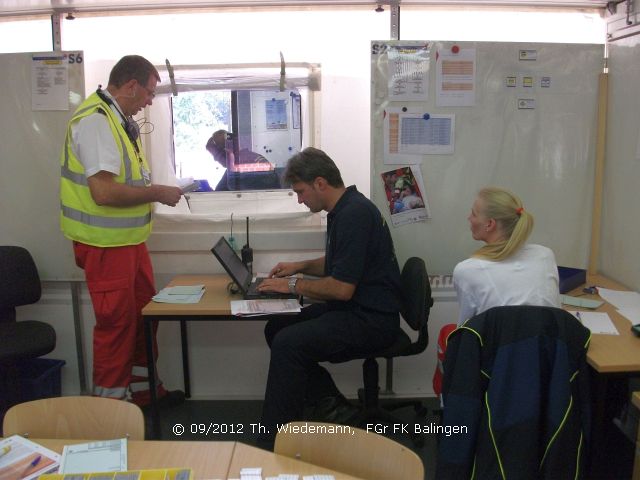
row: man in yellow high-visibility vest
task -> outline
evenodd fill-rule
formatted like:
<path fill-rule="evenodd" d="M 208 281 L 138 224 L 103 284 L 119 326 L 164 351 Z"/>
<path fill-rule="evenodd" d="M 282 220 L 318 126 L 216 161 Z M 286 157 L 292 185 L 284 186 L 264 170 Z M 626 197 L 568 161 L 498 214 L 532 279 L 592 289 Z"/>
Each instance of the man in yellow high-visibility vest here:
<path fill-rule="evenodd" d="M 96 318 L 93 336 L 93 395 L 131 400 L 142 407 L 150 402 L 143 325 L 141 311 L 156 292 L 150 259 L 145 243 L 152 228 L 152 201 L 175 207 L 182 193 L 179 187 L 153 184 L 149 167 L 141 147 L 137 125 L 131 117 L 152 102 L 160 77 L 155 67 L 145 58 L 135 55 L 128 55 L 119 60 L 111 71 L 107 88 L 93 93 L 78 107 L 69 123 L 61 158 L 61 228 L 66 237 L 72 240 L 77 265 L 84 270 Z M 173 405 L 184 402 L 184 393 L 179 391 L 168 392 L 159 381 L 157 394 L 161 405 Z"/>

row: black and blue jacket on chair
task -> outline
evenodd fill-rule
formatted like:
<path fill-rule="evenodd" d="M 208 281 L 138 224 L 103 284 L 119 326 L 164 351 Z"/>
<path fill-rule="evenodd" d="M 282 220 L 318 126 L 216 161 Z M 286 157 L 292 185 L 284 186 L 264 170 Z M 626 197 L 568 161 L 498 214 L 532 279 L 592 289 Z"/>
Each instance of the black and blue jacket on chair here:
<path fill-rule="evenodd" d="M 443 431 L 455 432 L 466 427 L 466 433 L 441 434 L 436 479 L 575 479 L 583 476 L 590 425 L 590 407 L 586 353 L 590 338 L 590 331 L 570 314 L 558 308 L 525 306 L 494 307 L 470 319 L 449 335 L 444 363 L 443 396 Z"/>

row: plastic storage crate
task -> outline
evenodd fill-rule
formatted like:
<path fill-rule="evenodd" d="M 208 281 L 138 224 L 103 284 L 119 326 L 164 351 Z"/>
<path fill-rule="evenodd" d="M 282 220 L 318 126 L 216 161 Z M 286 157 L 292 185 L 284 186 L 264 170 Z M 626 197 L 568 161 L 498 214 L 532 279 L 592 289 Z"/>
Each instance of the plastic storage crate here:
<path fill-rule="evenodd" d="M 22 361 L 18 366 L 20 382 L 20 401 L 24 402 L 44 398 L 57 397 L 61 396 L 61 370 L 66 362 L 61 360 L 41 358 Z"/>
<path fill-rule="evenodd" d="M 586 282 L 586 270 L 582 269 L 560 266 L 558 266 L 559 280 L 559 289 L 561 294 L 564 294 L 572 290 Z"/>

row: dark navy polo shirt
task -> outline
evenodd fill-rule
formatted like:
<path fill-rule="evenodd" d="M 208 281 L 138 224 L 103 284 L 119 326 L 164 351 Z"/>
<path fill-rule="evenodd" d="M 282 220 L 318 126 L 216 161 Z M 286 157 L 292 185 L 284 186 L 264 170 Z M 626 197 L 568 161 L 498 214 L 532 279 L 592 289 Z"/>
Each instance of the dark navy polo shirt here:
<path fill-rule="evenodd" d="M 325 274 L 341 281 L 356 285 L 356 289 L 351 301 L 364 308 L 382 312 L 398 312 L 401 307 L 401 299 L 400 272 L 388 226 L 375 204 L 358 192 L 355 186 L 349 186 L 327 217 L 327 231 L 325 265 Z"/>

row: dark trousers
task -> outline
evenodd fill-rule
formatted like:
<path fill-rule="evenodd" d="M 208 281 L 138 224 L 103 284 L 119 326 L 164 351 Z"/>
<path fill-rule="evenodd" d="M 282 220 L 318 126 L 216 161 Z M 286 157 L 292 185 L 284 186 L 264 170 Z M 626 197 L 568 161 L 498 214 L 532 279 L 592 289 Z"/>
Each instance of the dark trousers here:
<path fill-rule="evenodd" d="M 257 443 L 264 448 L 272 448 L 278 426 L 294 420 L 302 420 L 305 398 L 310 404 L 324 397 L 338 395 L 339 391 L 327 370 L 317 363 L 325 361 L 336 363 L 366 357 L 370 353 L 386 347 L 394 341 L 399 327 L 399 314 L 364 311 L 359 308 L 332 310 L 329 304 L 312 304 L 296 317 L 277 318 L 269 321 L 265 328 L 265 336 L 271 349 L 271 357 L 261 423 L 262 429 Z"/>

